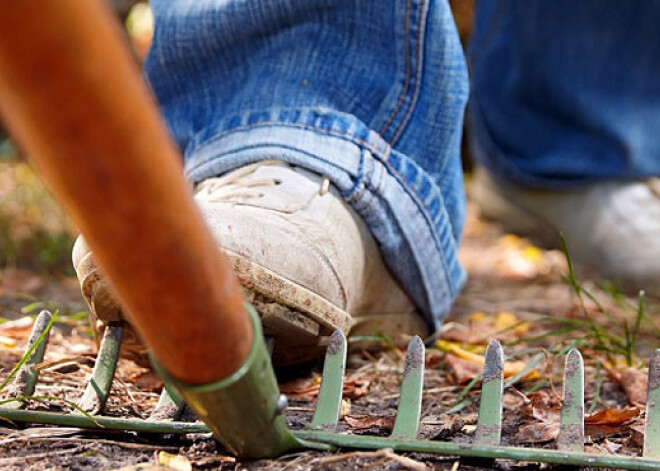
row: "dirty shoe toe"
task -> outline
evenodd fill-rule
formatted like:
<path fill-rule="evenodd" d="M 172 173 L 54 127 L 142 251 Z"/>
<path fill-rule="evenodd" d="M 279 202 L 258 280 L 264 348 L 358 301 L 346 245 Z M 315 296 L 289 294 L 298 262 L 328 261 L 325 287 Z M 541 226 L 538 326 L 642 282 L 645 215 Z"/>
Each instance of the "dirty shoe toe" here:
<path fill-rule="evenodd" d="M 397 341 L 416 334 L 426 335 L 427 327 L 410 300 L 385 267 L 376 242 L 363 221 L 344 201 L 327 179 L 311 172 L 276 161 L 265 161 L 240 168 L 220 177 L 205 180 L 196 186 L 195 200 L 208 225 L 243 287 L 247 300 L 253 304 L 261 316 L 265 334 L 275 338 L 274 363 L 281 365 L 297 363 L 318 357 L 325 351 L 324 339 L 336 329 L 361 333 L 381 333 Z M 121 314 L 83 241 L 79 239 L 74 248 L 74 262 L 83 292 L 97 324 L 121 320 Z"/>

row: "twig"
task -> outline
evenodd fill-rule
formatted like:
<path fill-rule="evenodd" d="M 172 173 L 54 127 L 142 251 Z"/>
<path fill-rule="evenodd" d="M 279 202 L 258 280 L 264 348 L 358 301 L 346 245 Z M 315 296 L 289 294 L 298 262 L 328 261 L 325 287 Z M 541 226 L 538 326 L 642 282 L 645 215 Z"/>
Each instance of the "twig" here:
<path fill-rule="evenodd" d="M 387 448 L 371 452 L 367 452 L 359 451 L 341 454 L 322 458 L 316 461 L 319 465 L 324 465 L 353 458 L 387 458 L 395 461 L 407 468 L 417 471 L 428 471 L 429 468 L 425 464 L 407 457 L 396 454 L 392 449 Z"/>

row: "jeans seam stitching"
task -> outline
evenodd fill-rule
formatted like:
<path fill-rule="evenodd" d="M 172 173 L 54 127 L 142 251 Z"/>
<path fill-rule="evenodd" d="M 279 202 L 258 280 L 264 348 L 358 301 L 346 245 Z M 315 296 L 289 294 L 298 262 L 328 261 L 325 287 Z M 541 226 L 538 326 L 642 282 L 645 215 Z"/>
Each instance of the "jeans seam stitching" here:
<path fill-rule="evenodd" d="M 409 40 L 410 20 L 411 0 L 407 0 L 406 3 L 405 28 L 404 27 L 405 33 L 404 45 L 405 53 L 405 80 L 397 102 L 390 114 L 386 122 L 379 132 L 383 137 L 392 124 L 398 113 L 406 98 L 412 72 L 410 48 Z"/>
<path fill-rule="evenodd" d="M 420 5 L 420 9 L 418 19 L 418 26 L 416 46 L 417 67 L 415 69 L 415 74 L 416 78 L 413 83 L 413 91 L 405 114 L 391 140 L 392 145 L 398 140 L 415 108 L 420 89 L 423 71 L 423 49 L 421 46 L 422 40 L 422 36 L 425 31 L 425 27 L 422 26 L 423 20 L 423 15 L 426 4 L 425 0 L 421 0 Z"/>

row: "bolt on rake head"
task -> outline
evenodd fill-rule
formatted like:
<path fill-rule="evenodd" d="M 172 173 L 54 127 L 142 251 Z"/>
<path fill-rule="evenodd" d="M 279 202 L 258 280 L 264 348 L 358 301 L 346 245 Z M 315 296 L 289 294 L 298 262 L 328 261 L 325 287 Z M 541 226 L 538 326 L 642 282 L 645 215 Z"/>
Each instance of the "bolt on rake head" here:
<path fill-rule="evenodd" d="M 566 357 L 561 418 L 556 450 L 501 446 L 503 389 L 514 382 L 520 374 L 505 383 L 503 377 L 504 355 L 500 343 L 492 340 L 487 349 L 482 377 L 482 389 L 477 426 L 473 444 L 420 440 L 416 439 L 420 420 L 423 389 L 425 347 L 417 336 L 409 343 L 405 361 L 396 419 L 390 438 L 334 433 L 339 420 L 347 348 L 345 335 L 338 330 L 330 337 L 316 409 L 311 423 L 303 430 L 290 430 L 285 426 L 283 411 L 284 402 L 275 387 L 262 388 L 254 381 L 237 393 L 211 397 L 210 402 L 200 396 L 214 389 L 202 387 L 191 395 L 184 385 L 178 384 L 179 391 L 198 412 L 211 405 L 224 412 L 214 417 L 204 416 L 209 422 L 210 427 L 202 422 L 183 422 L 178 419 L 185 404 L 171 383 L 163 390 L 160 400 L 148 420 L 101 416 L 109 392 L 119 354 L 122 326 L 118 323 L 105 333 L 92 375 L 81 400 L 71 414 L 22 410 L 23 403 L 34 391 L 39 372 L 34 366 L 42 361 L 52 320 L 50 314 L 44 311 L 37 317 L 22 365 L 13 374 L 14 381 L 7 391 L 8 401 L 0 409 L 0 418 L 16 422 L 25 422 L 167 434 L 212 432 L 231 450 L 243 457 L 274 456 L 294 448 L 330 449 L 335 447 L 370 449 L 391 448 L 396 451 L 434 453 L 453 456 L 545 462 L 556 464 L 642 470 L 659 470 L 660 463 L 660 349 L 655 351 L 650 362 L 643 457 L 592 454 L 584 452 L 584 367 L 581 353 L 575 348 Z M 259 434 L 254 431 L 254 422 L 241 422 L 241 417 L 225 411 L 248 406 L 253 408 L 259 397 L 267 407 L 272 421 L 258 424 Z M 271 377 L 272 367 L 268 361 L 261 361 L 262 371 Z M 224 422 L 216 420 L 224 413 Z M 264 442 L 262 432 L 270 438 Z M 240 399 L 250 396 L 248 403 Z"/>

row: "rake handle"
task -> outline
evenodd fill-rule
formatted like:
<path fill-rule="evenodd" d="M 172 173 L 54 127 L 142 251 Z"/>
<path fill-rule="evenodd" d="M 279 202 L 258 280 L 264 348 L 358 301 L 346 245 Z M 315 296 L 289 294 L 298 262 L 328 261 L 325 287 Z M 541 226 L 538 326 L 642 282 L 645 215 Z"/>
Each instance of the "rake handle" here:
<path fill-rule="evenodd" d="M 197 385 L 228 377 L 243 364 L 254 339 L 240 289 L 194 205 L 190 188 L 182 176 L 181 158 L 159 117 L 157 109 L 106 5 L 98 1 L 64 0 L 23 0 L 4 3 L 0 11 L 0 113 L 10 132 L 81 230 L 128 315 L 161 364 L 174 378 Z"/>

